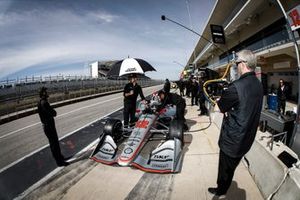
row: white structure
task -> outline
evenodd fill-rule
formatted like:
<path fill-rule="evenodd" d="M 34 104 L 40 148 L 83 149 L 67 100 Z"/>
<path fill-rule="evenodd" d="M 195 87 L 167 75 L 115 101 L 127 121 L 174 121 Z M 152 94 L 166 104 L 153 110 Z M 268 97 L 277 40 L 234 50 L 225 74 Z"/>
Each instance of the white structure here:
<path fill-rule="evenodd" d="M 98 70 L 99 68 L 99 63 L 100 65 L 99 61 L 94 62 L 89 64 L 90 70 L 90 76 L 92 76 L 92 78 L 98 78 L 99 76 Z"/>

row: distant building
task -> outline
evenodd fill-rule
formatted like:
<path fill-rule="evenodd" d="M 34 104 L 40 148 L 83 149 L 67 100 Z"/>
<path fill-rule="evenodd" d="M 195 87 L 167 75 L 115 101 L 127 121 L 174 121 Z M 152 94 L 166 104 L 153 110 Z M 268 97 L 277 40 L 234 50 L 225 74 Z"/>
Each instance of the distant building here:
<path fill-rule="evenodd" d="M 99 62 L 101 61 L 96 61 L 94 62 L 89 64 L 90 70 L 90 76 L 92 76 L 92 78 L 97 78 L 106 77 L 108 73 L 112 66 L 116 61 L 107 61 Z"/>

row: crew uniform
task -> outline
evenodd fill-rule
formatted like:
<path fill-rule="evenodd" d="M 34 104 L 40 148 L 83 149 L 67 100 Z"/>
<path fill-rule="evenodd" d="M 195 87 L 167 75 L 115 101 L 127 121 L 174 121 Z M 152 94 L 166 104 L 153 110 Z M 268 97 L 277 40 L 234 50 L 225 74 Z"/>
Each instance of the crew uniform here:
<path fill-rule="evenodd" d="M 191 86 L 191 106 L 195 105 L 193 104 L 198 105 L 198 100 L 199 84 L 195 81 L 192 82 L 190 88 Z"/>
<path fill-rule="evenodd" d="M 282 109 L 282 114 L 285 114 L 286 100 L 288 96 L 288 87 L 284 84 L 283 86 L 279 85 L 277 92 L 278 100 L 278 109 L 277 109 L 279 113 L 280 113 Z"/>
<path fill-rule="evenodd" d="M 263 92 L 262 85 L 256 77 L 254 72 L 248 72 L 240 76 L 238 80 L 229 85 L 228 89 L 224 91 L 220 99 L 217 103 L 222 113 L 225 113 L 223 120 L 218 144 L 220 148 L 219 164 L 217 184 L 218 184 L 218 194 L 225 194 L 230 186 L 235 170 L 241 159 L 249 150 L 255 138 L 256 133 L 259 121 L 262 104 Z"/>
<path fill-rule="evenodd" d="M 125 85 L 123 94 L 124 96 L 124 110 L 123 114 L 124 120 L 124 126 L 128 126 L 129 120 L 130 117 L 130 124 L 136 123 L 135 122 L 135 118 L 136 104 L 138 95 L 140 95 L 141 99 L 144 100 L 145 100 L 145 98 L 143 94 L 142 89 L 136 82 L 135 86 L 134 84 L 130 82 Z M 130 91 L 133 91 L 133 95 L 125 96 L 125 93 L 130 93 Z"/>
<path fill-rule="evenodd" d="M 203 88 L 204 81 L 202 80 L 200 80 L 199 83 L 199 89 L 198 94 L 199 102 L 200 114 L 198 115 L 205 115 L 209 112 L 208 111 L 205 105 L 205 98 Z"/>
<path fill-rule="evenodd" d="M 169 80 L 167 78 L 166 81 L 164 85 L 163 89 L 166 93 L 170 93 L 170 89 L 171 85 Z"/>
<path fill-rule="evenodd" d="M 160 91 L 158 94 L 160 97 L 160 93 L 164 93 L 165 95 L 164 99 L 162 101 L 162 105 L 160 105 L 158 111 L 163 108 L 167 105 L 169 104 L 174 105 L 176 105 L 176 119 L 182 122 L 185 130 L 187 130 L 188 129 L 185 123 L 185 121 L 186 121 L 184 116 L 186 104 L 185 99 L 183 98 L 179 95 L 175 93 L 165 93 L 164 91 Z"/>
<path fill-rule="evenodd" d="M 55 110 L 52 108 L 47 100 L 47 96 L 41 96 L 41 97 L 38 103 L 38 113 L 43 126 L 43 130 L 49 141 L 51 151 L 54 158 L 58 166 L 66 166 L 68 163 L 64 161 L 64 158 L 62 154 L 61 155 L 61 150 L 59 144 L 57 133 L 55 126 L 55 123 L 54 118 L 57 114 Z"/>

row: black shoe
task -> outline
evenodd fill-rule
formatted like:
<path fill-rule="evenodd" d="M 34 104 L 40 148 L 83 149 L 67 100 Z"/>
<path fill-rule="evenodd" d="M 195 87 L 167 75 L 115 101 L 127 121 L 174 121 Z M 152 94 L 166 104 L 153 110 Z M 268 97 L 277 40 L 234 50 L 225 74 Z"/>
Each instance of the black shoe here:
<path fill-rule="evenodd" d="M 57 166 L 62 167 L 63 166 L 67 166 L 71 163 L 64 161 L 57 163 Z"/>
<path fill-rule="evenodd" d="M 186 123 L 184 123 L 183 126 L 183 131 L 188 131 L 189 129 Z"/>
<path fill-rule="evenodd" d="M 72 158 L 74 156 L 70 156 L 62 158 L 65 160 L 63 161 L 66 161 Z"/>
<path fill-rule="evenodd" d="M 221 192 L 219 191 L 218 188 L 209 187 L 208 190 L 208 192 L 216 196 L 226 195 L 225 194 L 227 193 Z"/>

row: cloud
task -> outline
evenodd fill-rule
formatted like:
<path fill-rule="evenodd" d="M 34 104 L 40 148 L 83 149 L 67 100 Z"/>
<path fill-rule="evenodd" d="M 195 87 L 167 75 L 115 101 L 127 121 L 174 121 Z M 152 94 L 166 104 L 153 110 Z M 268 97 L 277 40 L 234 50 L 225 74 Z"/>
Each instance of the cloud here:
<path fill-rule="evenodd" d="M 24 72 L 27 68 L 33 69 L 37 72 L 48 70 L 54 72 L 64 72 L 69 71 L 59 67 L 71 63 L 77 63 L 78 65 L 74 71 L 81 71 L 82 67 L 79 63 L 86 63 L 87 61 L 102 60 L 114 60 L 126 58 L 126 56 L 143 58 L 156 67 L 158 73 L 153 73 L 153 77 L 160 77 L 170 76 L 174 78 L 178 77 L 181 67 L 173 63 L 174 60 L 181 63 L 185 64 L 195 44 L 193 37 L 188 34 L 183 30 L 160 21 L 159 16 L 149 16 L 148 20 L 135 15 L 131 16 L 120 12 L 113 12 L 100 6 L 99 9 L 83 9 L 79 10 L 70 8 L 62 7 L 55 8 L 27 6 L 31 9 L 19 9 L 6 12 L 0 16 L 0 37 L 3 38 L 0 42 L 0 79 L 6 77 L 19 71 Z M 34 73 L 34 70 L 29 71 Z"/>
<path fill-rule="evenodd" d="M 118 17 L 119 19 L 119 16 L 110 14 L 109 13 L 101 12 L 94 12 L 90 13 L 87 15 L 88 17 L 97 21 L 103 22 L 110 23 L 117 19 Z"/>

